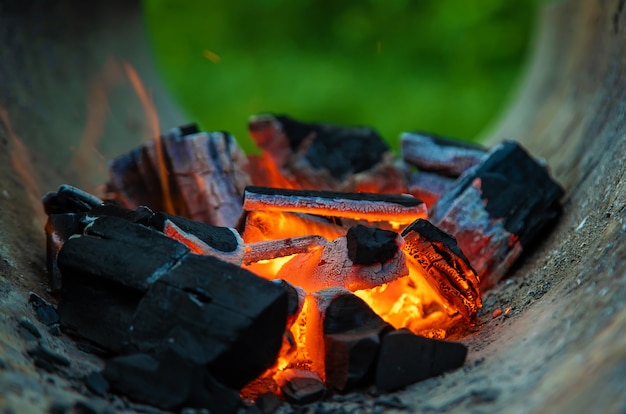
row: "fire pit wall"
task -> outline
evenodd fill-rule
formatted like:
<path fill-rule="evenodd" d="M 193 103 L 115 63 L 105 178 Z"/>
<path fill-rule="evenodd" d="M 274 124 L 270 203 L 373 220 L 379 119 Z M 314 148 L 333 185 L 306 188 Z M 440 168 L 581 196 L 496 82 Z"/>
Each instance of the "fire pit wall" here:
<path fill-rule="evenodd" d="M 626 407 L 626 308 L 626 251 L 624 240 L 626 229 L 625 139 L 626 133 L 626 14 L 623 0 L 569 0 L 545 7 L 533 57 L 517 96 L 501 121 L 487 134 L 486 143 L 492 145 L 506 138 L 518 140 L 536 155 L 545 158 L 557 180 L 565 187 L 564 213 L 551 232 L 526 253 L 510 277 L 485 295 L 478 327 L 463 340 L 469 347 L 468 361 L 462 369 L 411 386 L 394 394 L 394 405 L 412 410 L 527 411 L 623 411 Z M 0 272 L 0 310 L 6 316 L 0 322 L 0 403 L 15 408 L 45 409 L 83 404 L 106 404 L 72 380 L 101 367 L 102 361 L 38 322 L 28 301 L 29 290 L 55 302 L 46 292 L 43 215 L 37 199 L 65 181 L 91 189 L 105 178 L 104 160 L 131 148 L 153 132 L 152 109 L 144 96 L 150 94 L 163 129 L 189 121 L 180 115 L 158 82 L 143 31 L 140 9 L 136 2 L 95 1 L 81 6 L 69 1 L 30 1 L 0 1 L 0 133 L 1 143 Z M 138 85 L 133 75 L 137 72 L 143 84 Z M 494 318 L 495 310 L 510 311 Z M 342 402 L 348 409 L 355 399 Z M 52 350 L 54 357 L 41 351 Z"/>

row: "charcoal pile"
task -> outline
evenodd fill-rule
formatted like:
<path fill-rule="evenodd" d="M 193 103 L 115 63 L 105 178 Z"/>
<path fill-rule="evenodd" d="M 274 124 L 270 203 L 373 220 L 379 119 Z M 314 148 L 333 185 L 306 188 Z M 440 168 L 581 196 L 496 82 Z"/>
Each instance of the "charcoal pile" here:
<path fill-rule="evenodd" d="M 168 411 L 191 407 L 234 413 L 246 405 L 242 397 L 264 403 L 268 390 L 293 404 L 308 404 L 335 392 L 345 392 L 373 385 L 383 393 L 459 368 L 467 357 L 467 347 L 452 341 L 476 323 L 482 291 L 497 283 L 529 244 L 558 216 L 563 189 L 549 177 L 546 167 L 513 141 L 489 149 L 424 134 L 402 134 L 402 160 L 394 160 L 384 140 L 370 128 L 303 123 L 285 116 L 263 115 L 250 118 L 250 132 L 264 152 L 260 157 L 245 156 L 229 133 L 203 133 L 193 126 L 180 127 L 111 161 L 109 182 L 102 199 L 66 184 L 44 198 L 50 286 L 59 293 L 58 318 L 63 331 L 98 348 L 107 357 L 104 371 L 94 374 L 112 390 Z"/>

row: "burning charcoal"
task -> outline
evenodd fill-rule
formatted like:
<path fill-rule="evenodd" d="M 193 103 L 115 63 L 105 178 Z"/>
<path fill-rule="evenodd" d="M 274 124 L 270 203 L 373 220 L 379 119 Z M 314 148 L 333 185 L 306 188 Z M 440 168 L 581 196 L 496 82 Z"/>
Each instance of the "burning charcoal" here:
<path fill-rule="evenodd" d="M 145 352 L 156 352 L 168 344 L 193 363 L 209 367 L 210 372 L 223 383 L 234 388 L 240 388 L 272 365 L 280 347 L 286 322 L 287 296 L 284 289 L 245 270 L 212 257 L 192 254 L 186 246 L 150 228 L 108 215 L 97 219 L 85 229 L 85 236 L 69 238 L 59 254 L 59 264 L 64 280 L 59 309 L 61 324 L 78 335 L 114 353 L 122 353 L 135 348 Z"/>
<path fill-rule="evenodd" d="M 163 233 L 169 237 L 184 244 L 190 249 L 192 253 L 213 256 L 230 263 L 241 265 L 244 254 L 244 248 L 243 241 L 236 230 L 225 227 L 221 227 L 190 220 L 182 217 L 174 216 L 164 213 L 156 213 L 150 221 L 150 225 Z"/>
<path fill-rule="evenodd" d="M 492 149 L 482 162 L 462 175 L 451 189 L 444 193 L 432 209 L 432 221 L 439 227 L 455 236 L 461 248 L 469 258 L 481 281 L 481 288 L 486 289 L 499 281 L 521 253 L 536 237 L 545 225 L 553 221 L 560 213 L 559 201 L 563 194 L 563 190 L 550 176 L 546 168 L 531 157 L 518 143 L 506 142 Z"/>
<path fill-rule="evenodd" d="M 449 304 L 462 315 L 467 322 L 472 323 L 475 318 L 477 310 L 482 306 L 480 296 L 477 277 L 468 260 L 458 246 L 455 239 L 451 236 L 425 220 L 420 219 L 415 222 L 405 229 L 402 234 L 405 240 L 404 249 L 410 267 L 420 276 Z"/>
<path fill-rule="evenodd" d="M 379 317 L 363 300 L 352 294 L 345 294 L 333 298 L 324 313 L 323 329 L 325 345 L 325 365 L 326 383 L 337 390 L 344 391 L 357 385 L 362 384 L 371 376 L 374 363 L 379 347 L 381 334 L 393 328 Z"/>
<path fill-rule="evenodd" d="M 303 214 L 291 213 L 281 213 L 257 211 L 253 211 L 246 214 L 245 228 L 243 233 L 243 237 L 246 243 L 251 243 L 269 240 L 302 237 L 307 237 L 311 235 L 321 235 L 327 240 L 332 240 L 345 234 L 344 228 L 321 217 Z"/>
<path fill-rule="evenodd" d="M 215 380 L 206 369 L 198 365 L 191 364 L 187 359 L 170 350 L 155 355 L 139 353 L 116 357 L 108 360 L 102 373 L 113 389 L 136 400 L 153 405 L 164 410 L 179 410 L 186 407 L 197 408 L 205 408 L 217 413 L 236 413 L 241 406 L 242 402 L 236 390 L 225 387 Z"/>
<path fill-rule="evenodd" d="M 323 191 L 290 190 L 250 186 L 245 189 L 244 196 L 244 210 L 249 211 L 258 210 L 280 212 L 291 212 L 350 218 L 355 220 L 378 221 L 385 221 L 400 224 L 407 224 L 419 218 L 426 218 L 427 212 L 424 203 L 419 199 L 406 195 L 385 195 L 366 193 L 346 193 Z"/>
<path fill-rule="evenodd" d="M 316 373 L 308 371 L 292 369 L 282 373 L 281 380 L 281 390 L 286 399 L 293 404 L 308 404 L 319 400 L 324 396 L 326 389 L 322 380 Z"/>
<path fill-rule="evenodd" d="M 412 195 L 424 201 L 425 204 L 430 208 L 432 207 L 442 194 L 453 186 L 456 180 L 452 178 L 440 175 L 435 173 L 421 172 L 412 173 L 407 192 Z"/>
<path fill-rule="evenodd" d="M 450 342 L 426 338 L 418 336 L 405 329 L 401 329 L 387 334 L 383 336 L 376 364 L 376 387 L 381 392 L 391 391 L 460 367 L 465 361 L 467 353 L 467 347 L 460 343 Z"/>
<path fill-rule="evenodd" d="M 403 133 L 401 136 L 402 156 L 405 161 L 423 171 L 430 171 L 451 177 L 457 177 L 469 168 L 479 163 L 486 151 L 483 147 L 467 142 L 442 138 L 434 135 L 421 133 Z"/>
<path fill-rule="evenodd" d="M 51 192 L 46 194 L 43 199 L 44 210 L 47 215 L 69 213 L 76 213 L 85 212 L 103 204 L 102 200 L 78 188 L 67 185 L 61 185 L 57 191 L 58 192 Z"/>
<path fill-rule="evenodd" d="M 390 154 L 390 149 L 383 139 L 371 128 L 361 127 L 345 127 L 314 123 L 303 123 L 282 115 L 263 114 L 251 117 L 249 121 L 249 132 L 259 147 L 265 151 L 283 174 L 294 178 L 301 188 L 336 188 L 353 174 L 368 170 L 380 163 Z"/>
<path fill-rule="evenodd" d="M 297 255 L 283 266 L 276 276 L 310 292 L 335 286 L 347 288 L 351 291 L 372 288 L 399 278 L 409 274 L 404 253 L 401 248 L 404 240 L 397 233 L 389 232 L 394 234 L 393 244 L 395 248 L 392 252 L 390 247 L 386 253 L 378 252 L 378 257 L 374 257 L 368 264 L 359 264 L 352 261 L 349 254 L 347 237 L 343 236 L 327 244 L 324 249 L 305 254 Z M 381 234 L 382 230 L 376 230 L 377 234 Z"/>
<path fill-rule="evenodd" d="M 325 237 L 314 235 L 306 236 L 291 238 L 265 241 L 247 244 L 245 248 L 245 253 L 243 261 L 245 265 L 263 260 L 268 260 L 280 257 L 289 256 L 295 254 L 311 252 L 313 250 L 325 247 L 327 243 Z"/>
<path fill-rule="evenodd" d="M 110 165 L 110 177 L 109 190 L 122 205 L 129 208 L 135 208 L 141 205 L 147 205 L 155 210 L 162 210 L 198 221 L 220 226 L 235 227 L 242 213 L 241 198 L 244 187 L 250 183 L 249 177 L 245 171 L 247 162 L 245 156 L 231 135 L 221 132 L 206 133 L 202 132 L 195 133 L 193 129 L 185 128 L 176 128 L 156 140 L 144 144 L 140 147 L 113 160 Z"/>

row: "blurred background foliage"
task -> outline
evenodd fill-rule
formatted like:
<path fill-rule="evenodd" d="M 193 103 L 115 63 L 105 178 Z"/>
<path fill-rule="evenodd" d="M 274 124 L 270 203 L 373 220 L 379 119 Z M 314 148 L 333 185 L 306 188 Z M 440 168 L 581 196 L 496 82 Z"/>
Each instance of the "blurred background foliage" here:
<path fill-rule="evenodd" d="M 519 77 L 530 44 L 540 0 L 269 0 L 246 2 L 219 0 L 145 0 L 143 5 L 157 63 L 166 83 L 189 117 L 207 130 L 224 130 L 232 132 L 246 151 L 255 151 L 247 132 L 247 116 L 261 112 L 285 113 L 303 121 L 322 121 L 350 125 L 374 126 L 396 150 L 400 132 L 410 130 L 430 131 L 441 135 L 471 140 L 503 109 Z"/>

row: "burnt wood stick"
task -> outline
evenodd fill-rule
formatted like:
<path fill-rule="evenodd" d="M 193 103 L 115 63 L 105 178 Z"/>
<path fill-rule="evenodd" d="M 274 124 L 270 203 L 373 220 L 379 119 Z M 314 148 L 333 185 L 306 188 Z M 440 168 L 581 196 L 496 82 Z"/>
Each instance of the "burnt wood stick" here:
<path fill-rule="evenodd" d="M 444 300 L 461 314 L 468 323 L 472 323 L 475 319 L 477 310 L 482 306 L 479 287 L 479 281 L 468 260 L 458 246 L 456 240 L 451 236 L 425 220 L 417 220 L 403 231 L 402 235 L 405 241 L 404 248 L 409 266 L 415 270 L 412 274 L 422 277 Z"/>
<path fill-rule="evenodd" d="M 444 341 L 420 337 L 405 329 L 402 329 L 385 334 L 382 338 L 380 349 L 376 363 L 376 384 L 377 390 L 383 392 L 392 391 L 422 380 L 429 378 L 460 367 L 464 364 L 467 354 L 467 347 L 461 343 Z"/>
<path fill-rule="evenodd" d="M 447 232 L 457 236 L 459 244 L 478 272 L 482 288 L 487 288 L 495 284 L 506 272 L 525 248 L 529 246 L 546 225 L 550 224 L 559 216 L 561 209 L 559 201 L 564 193 L 562 187 L 552 179 L 546 167 L 532 157 L 516 142 L 506 142 L 493 148 L 480 164 L 467 171 L 458 179 L 454 186 L 441 196 L 432 209 L 432 221 Z M 477 220 L 467 220 L 471 216 Z"/>
<path fill-rule="evenodd" d="M 249 264 L 263 260 L 268 260 L 280 257 L 289 256 L 295 254 L 311 252 L 313 250 L 325 247 L 327 243 L 325 237 L 314 235 L 309 236 L 303 236 L 299 237 L 264 241 L 253 243 L 245 244 L 245 253 L 243 259 L 244 264 Z"/>
<path fill-rule="evenodd" d="M 457 177 L 471 167 L 479 163 L 482 157 L 486 154 L 487 150 L 481 146 L 468 142 L 443 138 L 430 134 L 414 132 L 406 132 L 401 135 L 402 158 L 408 163 L 423 171 L 429 171 L 451 177 Z"/>
<path fill-rule="evenodd" d="M 350 218 L 355 220 L 378 221 L 385 221 L 400 224 L 407 224 L 419 218 L 423 218 L 427 216 L 426 206 L 422 201 L 414 197 L 406 195 L 385 195 L 369 193 L 347 193 L 323 191 L 291 190 L 250 186 L 244 190 L 244 209 L 248 211 L 260 210 L 264 211 L 291 212 Z"/>
<path fill-rule="evenodd" d="M 380 254 L 370 263 L 364 264 L 354 263 L 350 257 L 347 238 L 343 236 L 327 244 L 323 250 L 298 255 L 282 266 L 276 277 L 286 280 L 310 292 L 335 286 L 345 288 L 351 291 L 375 287 L 392 281 L 409 274 L 404 253 L 401 248 L 403 241 L 401 237 L 396 234 L 393 241 L 395 248 L 390 257 L 391 251 Z"/>

